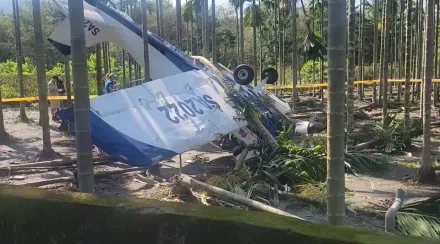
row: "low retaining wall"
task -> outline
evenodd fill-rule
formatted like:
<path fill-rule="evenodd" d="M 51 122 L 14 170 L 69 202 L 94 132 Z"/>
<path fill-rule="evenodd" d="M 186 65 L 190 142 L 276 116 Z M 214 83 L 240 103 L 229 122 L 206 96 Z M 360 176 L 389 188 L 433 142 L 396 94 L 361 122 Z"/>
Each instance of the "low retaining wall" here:
<path fill-rule="evenodd" d="M 56 193 L 29 187 L 4 185 L 0 185 L 0 243 L 10 244 L 15 243 L 35 244 L 64 243 L 104 244 L 115 243 L 158 243 L 187 244 L 200 243 L 209 244 L 222 243 L 239 244 L 250 243 L 254 244 L 291 243 L 324 244 L 367 243 L 376 244 L 380 243 L 395 244 L 435 243 L 430 240 L 409 237 L 397 236 L 348 227 L 334 227 L 309 223 L 290 218 L 259 212 L 249 212 L 227 208 L 211 207 L 195 204 L 172 203 L 149 200 L 143 200 L 128 198 L 99 198 L 93 195 L 78 193 Z"/>

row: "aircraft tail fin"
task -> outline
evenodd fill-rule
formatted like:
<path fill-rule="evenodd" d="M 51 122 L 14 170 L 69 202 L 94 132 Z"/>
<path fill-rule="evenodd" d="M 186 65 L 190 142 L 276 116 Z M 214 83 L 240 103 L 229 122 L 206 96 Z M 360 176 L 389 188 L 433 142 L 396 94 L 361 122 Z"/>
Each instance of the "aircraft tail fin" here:
<path fill-rule="evenodd" d="M 95 45 L 101 42 L 107 41 L 108 34 L 106 34 L 109 30 L 105 23 L 105 21 L 99 13 L 100 11 L 86 1 L 84 3 L 84 25 L 85 33 L 86 47 L 90 47 Z M 68 0 L 53 0 L 56 5 L 65 16 L 66 18 L 55 28 L 53 32 L 47 40 L 64 55 L 70 55 L 71 51 L 71 46 L 70 23 L 68 9 Z"/>

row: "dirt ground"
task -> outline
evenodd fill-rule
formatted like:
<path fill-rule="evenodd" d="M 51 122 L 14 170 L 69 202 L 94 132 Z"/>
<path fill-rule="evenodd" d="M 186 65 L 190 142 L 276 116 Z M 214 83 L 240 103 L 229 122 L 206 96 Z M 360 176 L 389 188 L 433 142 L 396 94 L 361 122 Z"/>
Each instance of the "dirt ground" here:
<path fill-rule="evenodd" d="M 388 172 L 372 175 L 361 175 L 355 176 L 347 175 L 346 180 L 347 191 L 346 198 L 348 208 L 346 221 L 348 225 L 382 230 L 384 226 L 383 216 L 367 213 L 373 209 L 385 209 L 389 207 L 393 200 L 396 190 L 400 188 L 406 191 L 407 201 L 428 197 L 439 192 L 439 186 L 424 186 L 411 183 L 411 177 L 415 175 L 417 171 L 419 158 L 415 154 L 410 157 L 406 156 L 393 157 Z M 18 109 L 5 107 L 4 112 L 5 127 L 10 136 L 10 140 L 6 144 L 0 145 L 0 167 L 22 163 L 30 162 L 42 147 L 42 137 L 41 128 L 37 123 L 39 116 L 38 110 L 27 109 L 27 116 L 31 119 L 30 123 L 21 123 L 18 119 Z M 95 179 L 96 189 L 96 194 L 108 196 L 115 195 L 122 195 L 172 201 L 177 201 L 172 196 L 170 184 L 166 182 L 160 183 L 149 181 L 140 175 L 141 171 L 135 171 L 126 173 L 114 175 L 100 179 Z M 226 165 L 232 160 L 230 154 L 211 145 L 207 145 L 199 149 L 190 151 L 182 154 L 182 172 L 191 175 L 210 173 L 214 170 L 204 167 L 197 159 L 215 160 L 222 161 L 222 165 Z M 9 184 L 27 184 L 45 179 L 51 179 L 66 176 L 72 176 L 73 169 L 67 169 L 55 171 L 45 171 L 40 169 L 21 171 L 17 174 L 0 174 L 0 183 Z M 311 221 L 319 223 L 325 223 L 325 213 L 321 208 L 293 199 L 281 201 L 277 207 Z M 51 120 L 51 138 L 54 150 L 67 157 L 75 158 L 75 141 L 73 137 L 67 134 L 56 131 L 58 124 Z M 179 155 L 162 163 L 161 171 L 164 178 L 168 179 L 179 173 Z M 130 168 L 127 164 L 113 162 L 95 166 L 95 173 L 112 171 Z M 59 183 L 43 187 L 55 191 L 63 191 L 72 190 L 71 183 Z M 219 173 L 228 171 L 227 166 L 214 169 Z"/>

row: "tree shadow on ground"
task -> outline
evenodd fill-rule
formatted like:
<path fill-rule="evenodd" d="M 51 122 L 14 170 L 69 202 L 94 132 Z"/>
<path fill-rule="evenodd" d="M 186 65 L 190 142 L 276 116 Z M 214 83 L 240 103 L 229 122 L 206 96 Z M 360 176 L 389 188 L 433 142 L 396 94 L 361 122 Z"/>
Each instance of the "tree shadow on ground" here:
<path fill-rule="evenodd" d="M 196 160 L 191 163 L 182 162 L 182 173 L 189 175 L 214 174 L 225 174 L 229 172 L 233 169 L 235 163 L 233 158 L 230 154 L 226 156 L 224 156 L 211 160 L 206 163 Z M 160 170 L 164 178 L 168 179 L 178 174 L 179 174 L 179 162 L 165 162 L 161 164 Z"/>
<path fill-rule="evenodd" d="M 56 140 L 51 144 L 54 146 L 67 147 L 72 148 L 76 148 L 76 143 L 75 138 L 71 139 L 68 139 Z"/>
<path fill-rule="evenodd" d="M 194 149 L 195 150 L 206 153 L 213 153 L 226 152 L 226 151 L 218 147 L 211 144 L 212 143 L 208 143 L 198 148 Z"/>
<path fill-rule="evenodd" d="M 28 156 L 32 156 L 40 151 L 40 148 L 34 147 L 30 147 L 26 146 L 27 144 L 32 143 L 39 141 L 41 141 L 41 138 L 37 137 L 32 137 L 24 139 L 15 137 L 11 135 L 10 135 L 8 141 L 4 144 L 17 152 L 15 152 L 17 156 L 21 155 L 21 158 L 28 158 Z M 29 153 L 33 155 L 28 155 Z"/>

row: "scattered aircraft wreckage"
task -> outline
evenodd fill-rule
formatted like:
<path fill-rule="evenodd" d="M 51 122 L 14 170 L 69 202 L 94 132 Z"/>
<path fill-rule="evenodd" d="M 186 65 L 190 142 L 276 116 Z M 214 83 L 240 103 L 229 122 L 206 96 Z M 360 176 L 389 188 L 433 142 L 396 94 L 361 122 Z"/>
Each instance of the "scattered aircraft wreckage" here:
<path fill-rule="evenodd" d="M 309 121 L 294 121 L 289 118 L 290 108 L 288 104 L 263 89 L 265 84 L 273 84 L 279 79 L 276 69 L 268 68 L 263 71 L 260 84 L 255 87 L 248 85 L 254 80 L 254 71 L 249 65 L 239 65 L 233 72 L 223 67 L 217 68 L 201 57 L 191 57 L 161 38 L 148 32 L 150 75 L 151 81 L 143 83 L 90 99 L 91 112 L 90 116 L 92 139 L 93 144 L 111 156 L 134 166 L 150 167 L 163 160 L 206 144 L 211 143 L 233 152 L 236 158 L 245 153 L 245 160 L 258 157 L 262 144 L 271 144 L 272 149 L 277 146 L 273 139 L 282 123 L 295 124 L 295 132 L 302 134 L 317 132 L 315 127 Z M 84 22 L 86 46 L 90 47 L 105 41 L 111 42 L 128 51 L 140 66 L 144 67 L 143 47 L 142 28 L 125 13 L 107 6 L 96 0 L 84 0 Z M 70 26 L 67 0 L 53 0 L 66 18 L 57 26 L 48 40 L 64 55 L 70 55 Z M 70 127 L 70 131 L 74 131 L 74 112 L 72 107 L 58 111 L 59 118 Z"/>

